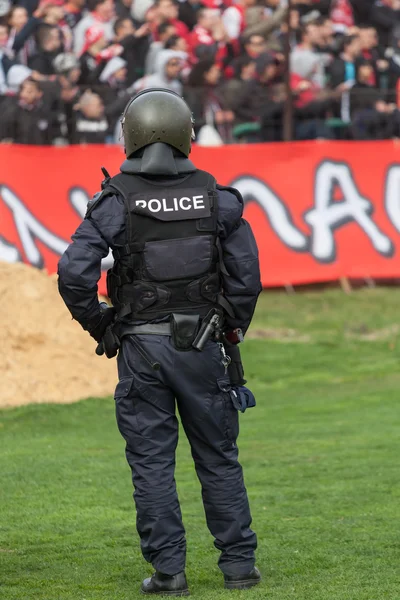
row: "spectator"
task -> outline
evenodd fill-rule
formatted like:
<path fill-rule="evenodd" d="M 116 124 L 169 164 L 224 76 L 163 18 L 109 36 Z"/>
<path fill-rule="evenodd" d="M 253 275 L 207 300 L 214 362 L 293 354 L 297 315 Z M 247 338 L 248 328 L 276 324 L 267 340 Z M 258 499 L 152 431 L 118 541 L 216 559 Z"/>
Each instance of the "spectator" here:
<path fill-rule="evenodd" d="M 146 76 L 140 79 L 132 86 L 131 90 L 136 93 L 145 89 L 152 88 L 164 88 L 172 90 L 181 95 L 182 93 L 182 84 L 179 79 L 180 74 L 184 65 L 184 62 L 187 57 L 185 53 L 173 51 L 174 50 L 163 50 L 158 54 L 155 71 L 152 75 Z"/>
<path fill-rule="evenodd" d="M 389 90 L 388 97 L 388 101 L 396 103 L 400 109 L 400 23 L 394 27 L 391 42 L 391 48 L 387 50 L 388 64 L 389 62 L 388 71 L 388 84 Z"/>
<path fill-rule="evenodd" d="M 252 59 L 256 58 L 267 51 L 267 46 L 265 38 L 263 36 L 256 34 L 252 34 L 244 40 L 244 50 L 246 56 Z"/>
<path fill-rule="evenodd" d="M 197 22 L 197 12 L 202 6 L 199 0 L 180 0 L 178 8 L 178 18 L 187 26 L 190 31 L 193 29 Z"/>
<path fill-rule="evenodd" d="M 6 82 L 7 74 L 13 63 L 12 59 L 9 52 L 7 50 L 8 33 L 8 29 L 7 25 L 0 25 L 0 97 L 6 93 L 7 87 Z"/>
<path fill-rule="evenodd" d="M 165 49 L 168 49 L 187 53 L 188 49 L 188 45 L 185 39 L 177 35 L 171 35 L 165 43 Z"/>
<path fill-rule="evenodd" d="M 0 22 L 0 49 L 6 50 L 7 49 L 7 45 L 9 34 L 9 29 L 7 24 L 3 23 Z"/>
<path fill-rule="evenodd" d="M 196 64 L 189 76 L 184 92 L 184 96 L 192 110 L 195 123 L 194 124 L 194 129 L 197 136 L 202 128 L 206 124 L 216 129 L 224 142 L 231 141 L 231 134 L 232 124 L 235 118 L 234 114 L 231 110 L 227 110 L 223 102 L 223 98 L 218 85 L 221 77 L 221 71 L 218 65 L 211 59 L 206 59 Z"/>
<path fill-rule="evenodd" d="M 62 50 L 61 33 L 58 27 L 44 24 L 41 25 L 37 35 L 38 47 L 37 45 L 38 51 L 33 55 L 29 61 L 29 67 L 33 70 L 47 76 L 56 74 L 55 73 L 53 62 L 57 55 Z"/>
<path fill-rule="evenodd" d="M 113 57 L 107 64 L 100 75 L 100 82 L 104 84 L 105 88 L 102 94 L 103 99 L 106 106 L 115 100 L 119 96 L 125 95 L 127 87 L 127 62 L 120 57 Z"/>
<path fill-rule="evenodd" d="M 174 25 L 168 22 L 162 22 L 157 29 L 157 35 L 158 41 L 153 41 L 150 45 L 149 51 L 148 51 L 145 63 L 145 74 L 148 75 L 154 73 L 157 58 L 159 54 L 165 47 L 165 43 L 171 36 L 176 34 L 176 30 Z"/>
<path fill-rule="evenodd" d="M 141 23 L 148 20 L 149 13 L 154 10 L 153 8 L 154 0 L 139 0 L 141 1 L 134 0 L 131 6 L 131 15 L 134 21 Z"/>
<path fill-rule="evenodd" d="M 267 100 L 261 112 L 261 120 L 260 141 L 269 142 L 283 141 L 283 122 L 284 112 L 287 95 L 285 87 L 283 83 L 278 83 L 271 86 Z"/>
<path fill-rule="evenodd" d="M 78 59 L 71 53 L 58 54 L 54 62 L 54 68 L 57 75 L 59 88 L 58 93 L 59 97 L 58 120 L 61 125 L 61 133 L 64 139 L 72 143 L 75 130 L 75 120 L 76 114 L 73 107 L 78 102 L 81 92 L 78 83 L 80 76 L 80 68 Z"/>
<path fill-rule="evenodd" d="M 392 85 L 395 86 L 395 82 L 390 81 L 389 66 L 389 61 L 384 58 L 382 50 L 378 46 L 379 41 L 376 28 L 370 25 L 363 24 L 358 27 L 358 32 L 360 40 L 361 50 L 360 56 L 365 60 L 370 62 L 373 66 L 373 72 L 371 75 L 371 85 L 376 85 L 380 88 L 384 88 Z"/>
<path fill-rule="evenodd" d="M 353 35 L 344 38 L 343 43 L 343 51 L 339 57 L 334 60 L 329 69 L 330 87 L 333 88 L 337 88 L 340 84 L 344 84 L 343 89 L 348 88 L 355 84 L 356 76 L 356 59 L 360 56 L 361 46 L 359 36 Z"/>
<path fill-rule="evenodd" d="M 275 57 L 268 53 L 264 53 L 256 59 L 256 74 L 254 80 L 250 80 L 239 95 L 235 104 L 236 109 L 235 111 L 237 122 L 259 122 L 270 93 L 271 87 L 279 82 L 279 62 Z"/>
<path fill-rule="evenodd" d="M 13 36 L 21 31 L 28 21 L 28 12 L 24 7 L 16 5 L 11 10 L 8 19 L 8 23 L 10 27 L 10 37 L 13 38 Z"/>
<path fill-rule="evenodd" d="M 149 50 L 150 45 L 149 36 L 149 27 L 146 23 L 136 28 L 131 18 L 121 18 L 116 21 L 114 25 L 114 30 L 115 34 L 114 41 L 118 44 L 122 46 L 123 50 L 120 56 L 127 62 L 127 81 L 132 84 L 145 74 L 145 63 Z"/>
<path fill-rule="evenodd" d="M 64 4 L 63 0 L 50 0 L 44 5 L 43 14 L 43 22 L 49 25 L 60 26 L 62 21 L 64 20 L 65 13 L 64 8 Z"/>
<path fill-rule="evenodd" d="M 18 61 L 24 64 L 28 64 L 28 58 L 35 52 L 35 44 L 33 39 L 30 39 L 31 34 L 36 30 L 38 23 L 35 18 L 29 20 L 27 10 L 20 6 L 14 6 L 10 12 L 8 19 L 8 24 L 10 29 L 6 47 L 15 54 Z"/>
<path fill-rule="evenodd" d="M 349 92 L 350 108 L 350 115 L 352 119 L 356 113 L 359 117 L 361 113 L 366 114 L 366 111 L 370 111 L 374 109 L 376 102 L 383 99 L 380 91 L 376 89 L 374 82 L 374 71 L 373 64 L 365 59 L 361 59 L 357 64 L 356 69 L 356 82 Z"/>
<path fill-rule="evenodd" d="M 332 108 L 332 101 L 338 98 L 340 92 L 330 92 L 315 83 L 315 73 L 318 68 L 319 64 L 317 56 L 309 55 L 306 61 L 304 58 L 293 65 L 293 71 L 290 78 L 290 85 L 295 97 L 294 104 L 296 111 L 296 139 L 303 140 L 321 138 L 328 139 L 333 137 L 325 122 L 328 113 Z"/>
<path fill-rule="evenodd" d="M 73 143 L 82 144 L 98 144 L 105 143 L 109 128 L 108 120 L 105 115 L 104 105 L 100 96 L 89 91 L 83 94 L 74 108 L 76 111 L 76 116 L 75 131 L 73 137 Z"/>
<path fill-rule="evenodd" d="M 235 113 L 237 112 L 237 108 L 240 104 L 243 97 L 249 97 L 256 73 L 256 63 L 254 59 L 249 56 L 244 55 L 237 58 L 233 64 L 234 74 L 232 78 L 225 81 L 221 88 L 221 94 L 224 100 L 224 105 Z M 235 122 L 241 122 L 241 118 L 237 118 Z"/>
<path fill-rule="evenodd" d="M 179 12 L 176 0 L 155 0 L 155 24 L 159 25 L 162 23 L 168 23 L 174 26 L 175 30 L 175 33 L 189 41 L 189 31 L 186 25 L 178 19 Z M 155 33 L 155 40 L 158 41 L 157 31 Z"/>
<path fill-rule="evenodd" d="M 85 4 L 85 0 L 68 0 L 64 6 L 64 18 L 66 23 L 72 31 L 76 27 L 77 23 L 82 19 L 83 13 L 83 8 Z"/>
<path fill-rule="evenodd" d="M 395 104 L 385 102 L 381 96 L 380 98 L 377 90 L 372 88 L 367 95 L 363 89 L 363 93 L 359 95 L 357 99 L 360 103 L 354 102 L 351 129 L 353 139 L 358 140 L 369 140 L 388 139 L 399 135 L 399 112 Z"/>
<path fill-rule="evenodd" d="M 24 65 L 20 65 L 16 64 L 11 66 L 7 74 L 7 90 L 9 95 L 14 96 L 18 94 L 20 88 L 24 81 L 32 77 L 33 73 L 31 69 L 30 69 Z"/>
<path fill-rule="evenodd" d="M 107 47 L 107 41 L 103 29 L 95 25 L 86 30 L 85 36 L 85 44 L 83 48 L 83 52 L 80 59 L 81 78 L 80 76 L 79 84 L 88 86 L 98 83 L 100 74 L 104 67 L 107 60 L 111 59 L 114 56 L 123 53 L 123 47 L 115 44 Z"/>
<path fill-rule="evenodd" d="M 125 60 L 119 57 L 114 57 L 106 65 L 100 76 L 100 81 L 103 85 L 101 89 L 99 87 L 99 94 L 104 102 L 105 110 L 105 115 L 108 121 L 110 133 L 113 133 L 130 95 L 127 91 L 127 64 Z"/>
<path fill-rule="evenodd" d="M 320 40 L 316 48 L 318 52 L 327 53 L 336 53 L 337 43 L 335 39 L 333 25 L 331 19 L 326 17 L 322 17 L 317 23 L 319 27 L 320 33 Z M 340 35 L 336 37 L 340 39 Z"/>
<path fill-rule="evenodd" d="M 220 64 L 227 58 L 227 48 L 226 43 L 228 38 L 220 18 L 216 10 L 205 8 L 201 8 L 198 13 L 198 21 L 190 36 L 189 44 L 191 51 L 191 59 L 193 63 L 197 62 L 200 58 L 206 58 L 215 57 L 216 61 Z"/>
<path fill-rule="evenodd" d="M 222 16 L 222 21 L 225 29 L 230 40 L 237 40 L 244 32 L 246 28 L 246 9 L 257 4 L 256 0 L 237 0 L 237 2 L 225 10 Z"/>
<path fill-rule="evenodd" d="M 372 61 L 375 66 L 380 57 L 378 50 L 378 37 L 376 28 L 369 24 L 363 24 L 358 27 L 358 34 L 360 42 L 361 51 L 361 55 L 364 60 Z"/>
<path fill-rule="evenodd" d="M 133 4 L 135 3 L 134 0 L 116 0 L 115 7 L 116 16 L 120 19 L 132 19 L 132 15 L 131 13 Z"/>
<path fill-rule="evenodd" d="M 299 64 L 303 61 L 305 65 L 308 65 L 312 59 L 317 59 L 313 61 L 315 66 L 313 78 L 313 82 L 318 86 L 322 88 L 325 84 L 325 68 L 328 58 L 318 53 L 316 49 L 323 41 L 321 33 L 321 29 L 319 25 L 314 23 L 309 23 L 301 27 L 300 34 L 300 42 L 291 55 L 291 62 L 292 68 L 296 69 Z"/>
<path fill-rule="evenodd" d="M 290 15 L 290 37 L 289 42 L 291 50 L 294 50 L 297 44 L 297 40 L 299 36 L 300 26 L 300 15 L 298 10 L 291 10 Z M 277 39 L 279 42 L 280 50 L 284 51 L 285 46 L 288 35 L 288 25 L 286 21 L 281 24 L 279 34 L 278 32 Z"/>
<path fill-rule="evenodd" d="M 350 0 L 333 0 L 331 10 L 330 16 L 333 26 L 335 33 L 346 34 L 350 28 L 351 28 L 355 25 L 353 9 L 352 5 Z"/>
<path fill-rule="evenodd" d="M 269 47 L 274 50 L 279 50 L 276 46 L 276 40 L 273 44 L 273 37 L 275 30 L 277 33 L 287 17 L 287 8 L 284 2 L 280 3 L 280 0 L 269 0 L 266 4 L 272 8 L 266 10 L 261 3 L 253 3 L 253 5 L 248 7 L 246 11 L 246 26 L 243 32 L 243 36 L 247 37 L 253 34 L 261 35 L 267 39 L 268 37 Z"/>
<path fill-rule="evenodd" d="M 43 92 L 38 82 L 31 79 L 25 79 L 21 85 L 17 96 L 13 101 L 9 103 L 2 116 L 0 127 L 0 139 L 12 141 L 19 144 L 46 145 L 50 144 L 56 136 L 56 132 L 53 128 L 53 115 L 50 114 L 43 101 Z"/>
<path fill-rule="evenodd" d="M 392 30 L 396 24 L 400 23 L 400 0 L 376 0 L 371 10 L 370 19 L 378 31 L 379 39 L 380 44 L 384 47 L 387 47 L 390 43 Z"/>
<path fill-rule="evenodd" d="M 357 25 L 368 22 L 372 22 L 370 16 L 371 10 L 375 0 L 351 0 L 351 4 L 352 6 L 355 23 Z"/>
<path fill-rule="evenodd" d="M 63 49 L 69 51 L 72 49 L 73 41 L 72 33 L 70 28 L 64 20 L 65 13 L 63 0 L 50 0 L 43 5 L 43 23 L 53 26 L 57 26 L 60 30 L 62 34 Z"/>
<path fill-rule="evenodd" d="M 111 41 L 114 35 L 113 27 L 114 7 L 113 0 L 88 0 L 87 5 L 89 12 L 86 16 L 81 19 L 74 30 L 74 53 L 79 56 L 83 53 L 83 47 L 85 43 L 85 34 L 89 27 L 96 25 L 103 30 L 106 40 Z"/>

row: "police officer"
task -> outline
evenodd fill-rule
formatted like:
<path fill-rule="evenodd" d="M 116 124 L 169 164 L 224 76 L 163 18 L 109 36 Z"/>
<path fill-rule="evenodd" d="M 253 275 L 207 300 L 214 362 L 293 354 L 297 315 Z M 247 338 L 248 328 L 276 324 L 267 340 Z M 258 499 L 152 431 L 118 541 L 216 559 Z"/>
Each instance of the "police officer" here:
<path fill-rule="evenodd" d="M 186 540 L 174 478 L 175 454 L 178 438 L 177 404 L 182 424 L 189 441 L 202 493 L 208 528 L 214 537 L 226 589 L 247 588 L 260 583 L 261 576 L 255 565 L 256 534 L 251 529 L 251 515 L 236 443 L 238 432 L 238 411 L 246 401 L 238 352 L 233 352 L 231 365 L 239 375 L 237 382 L 232 382 L 227 371 L 229 361 L 221 341 L 230 339 L 229 346 L 236 351 L 237 331 L 248 329 L 261 288 L 257 247 L 249 224 L 242 218 L 243 201 L 238 190 L 217 185 L 212 175 L 197 169 L 188 158 L 193 134 L 191 111 L 183 99 L 168 89 L 152 89 L 140 93 L 128 103 L 121 120 L 127 157 L 116 176 L 105 180 L 102 191 L 90 202 L 84 219 L 59 263 L 59 291 L 72 315 L 99 344 L 98 350 L 110 357 L 117 354 L 119 379 L 115 394 L 118 427 L 126 442 L 126 456 L 132 471 L 138 530 L 143 556 L 155 569 L 153 576 L 144 580 L 141 591 L 148 594 L 188 595 L 185 573 Z M 101 261 L 109 252 L 111 247 L 115 262 L 107 277 L 108 293 L 113 307 L 104 309 L 98 303 L 97 284 L 101 274 Z"/>

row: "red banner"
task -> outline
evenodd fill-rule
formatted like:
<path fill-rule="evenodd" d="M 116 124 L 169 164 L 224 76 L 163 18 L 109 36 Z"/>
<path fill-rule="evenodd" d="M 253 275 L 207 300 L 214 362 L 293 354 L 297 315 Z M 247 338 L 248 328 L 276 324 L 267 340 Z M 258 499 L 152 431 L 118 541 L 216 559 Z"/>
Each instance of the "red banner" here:
<path fill-rule="evenodd" d="M 342 277 L 357 278 L 400 278 L 400 260 L 398 248 L 400 225 L 400 146 L 395 141 L 376 142 L 300 142 L 288 144 L 240 145 L 215 148 L 193 148 L 192 159 L 199 168 L 212 172 L 221 184 L 231 185 L 240 189 L 245 201 L 245 217 L 250 222 L 258 242 L 264 287 L 335 280 Z M 41 147 L 7 146 L 0 146 L 0 260 L 26 262 L 54 273 L 60 255 L 64 250 L 85 212 L 88 199 L 99 189 L 102 177 L 100 167 L 104 165 L 111 174 L 116 174 L 123 159 L 122 149 L 109 146 Z M 103 264 L 105 270 L 110 263 L 110 256 Z M 105 291 L 103 282 L 99 289 Z"/>

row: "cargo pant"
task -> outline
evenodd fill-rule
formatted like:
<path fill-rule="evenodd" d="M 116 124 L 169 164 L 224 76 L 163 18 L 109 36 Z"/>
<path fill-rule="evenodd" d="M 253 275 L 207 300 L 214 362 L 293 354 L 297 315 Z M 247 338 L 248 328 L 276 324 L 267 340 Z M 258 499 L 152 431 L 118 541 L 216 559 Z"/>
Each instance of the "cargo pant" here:
<path fill-rule="evenodd" d="M 185 534 L 174 476 L 175 466 L 175 453 L 178 441 L 178 421 L 176 415 L 177 404 L 182 424 L 190 444 L 196 471 L 202 487 L 202 495 L 208 528 L 214 537 L 216 549 L 220 550 L 219 567 L 226 575 L 241 575 L 250 572 L 255 563 L 256 535 L 251 528 L 251 515 L 236 443 L 238 432 L 238 414 L 231 401 L 229 392 L 230 384 L 221 361 L 220 349 L 217 343 L 209 341 L 202 353 L 195 350 L 178 351 L 173 347 L 170 336 L 154 335 L 135 335 L 136 339 L 152 359 L 160 363 L 160 370 L 154 371 L 132 344 L 131 336 L 124 337 L 118 359 L 119 382 L 115 392 L 117 424 L 126 442 L 126 457 L 131 468 L 137 514 L 137 529 L 140 537 L 143 556 L 157 570 L 165 574 L 173 575 L 185 569 L 186 547 Z"/>

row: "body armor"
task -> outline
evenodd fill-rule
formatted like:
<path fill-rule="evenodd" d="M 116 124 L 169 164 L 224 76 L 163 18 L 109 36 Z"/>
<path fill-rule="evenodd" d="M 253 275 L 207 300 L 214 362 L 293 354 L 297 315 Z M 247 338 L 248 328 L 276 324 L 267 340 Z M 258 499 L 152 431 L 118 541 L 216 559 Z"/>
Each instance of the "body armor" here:
<path fill-rule="evenodd" d="M 173 313 L 197 314 L 203 317 L 214 307 L 223 307 L 230 313 L 230 307 L 221 294 L 221 270 L 226 273 L 223 263 L 220 242 L 217 234 L 218 202 L 215 179 L 208 173 L 198 170 L 182 178 L 179 182 L 172 180 L 169 185 L 135 175 L 121 173 L 110 179 L 103 193 L 117 193 L 124 198 L 126 209 L 127 234 L 126 244 L 112 250 L 115 261 L 107 276 L 108 294 L 120 317 L 129 316 L 133 320 L 146 320 L 161 319 Z"/>

